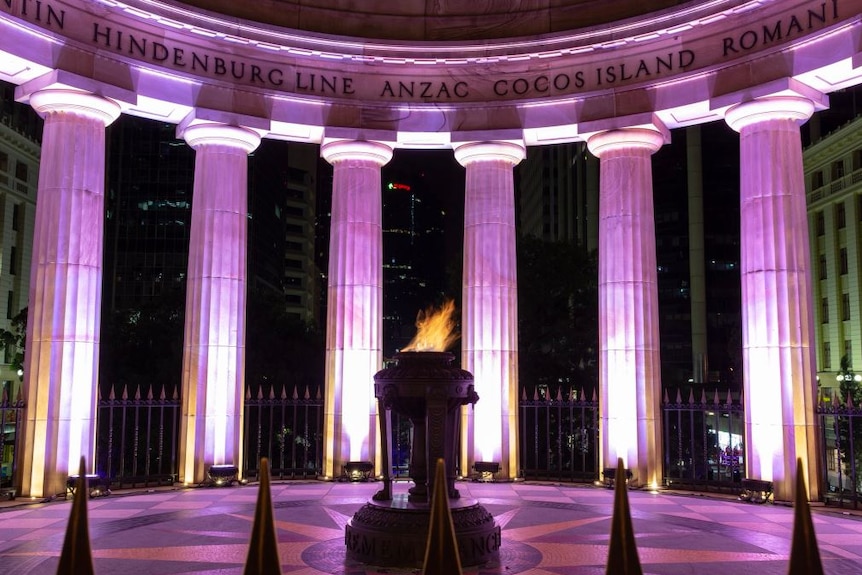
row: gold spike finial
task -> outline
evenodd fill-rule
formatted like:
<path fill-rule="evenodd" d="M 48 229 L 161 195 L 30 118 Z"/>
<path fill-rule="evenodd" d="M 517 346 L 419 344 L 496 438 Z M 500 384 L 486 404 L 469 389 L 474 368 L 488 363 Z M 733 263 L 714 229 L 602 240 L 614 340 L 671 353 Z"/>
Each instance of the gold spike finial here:
<path fill-rule="evenodd" d="M 643 575 L 636 546 L 630 512 L 627 494 L 626 475 L 622 458 L 618 458 L 618 463 L 615 475 L 615 486 L 613 515 L 612 519 L 606 575 Z"/>
<path fill-rule="evenodd" d="M 807 488 L 804 476 L 804 470 L 802 460 L 798 458 L 797 463 L 796 492 L 794 506 L 794 524 L 788 575 L 823 575 L 823 569 L 815 536 L 813 522 L 807 498 Z"/>
<path fill-rule="evenodd" d="M 271 497 L 269 464 L 267 458 L 261 458 L 260 463 L 260 477 L 258 497 L 248 554 L 243 575 L 281 575 L 281 570 Z"/>
<path fill-rule="evenodd" d="M 437 460 L 431 506 L 431 511 L 423 570 L 423 575 L 462 575 L 462 570 L 455 532 L 449 505 L 445 467 L 443 459 Z"/>
<path fill-rule="evenodd" d="M 56 571 L 57 575 L 93 575 L 94 571 L 89 538 L 87 508 L 88 488 L 87 484 L 85 458 L 82 456 L 80 460 L 79 472 L 75 488 L 72 507 L 58 566 Z"/>

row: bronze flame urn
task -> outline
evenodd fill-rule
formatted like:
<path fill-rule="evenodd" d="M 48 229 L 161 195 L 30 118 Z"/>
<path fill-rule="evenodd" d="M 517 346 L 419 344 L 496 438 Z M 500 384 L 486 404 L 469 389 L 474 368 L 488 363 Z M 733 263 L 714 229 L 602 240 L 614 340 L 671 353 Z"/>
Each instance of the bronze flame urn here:
<path fill-rule="evenodd" d="M 380 370 L 374 377 L 380 424 L 380 434 L 383 439 L 383 487 L 356 513 L 346 527 L 345 538 L 348 558 L 378 566 L 422 567 L 430 515 L 430 497 L 433 492 L 434 466 L 439 458 L 445 462 L 447 489 L 450 508 L 462 566 L 480 565 L 497 557 L 500 543 L 500 529 L 489 512 L 474 499 L 462 499 L 455 487 L 460 415 L 461 406 L 475 404 L 479 398 L 474 389 L 472 374 L 453 365 L 454 355 L 448 352 L 410 352 L 396 353 L 396 365 Z M 405 493 L 393 494 L 391 474 L 391 411 L 410 419 L 413 424 L 413 437 L 410 462 L 410 475 L 414 485 Z"/>

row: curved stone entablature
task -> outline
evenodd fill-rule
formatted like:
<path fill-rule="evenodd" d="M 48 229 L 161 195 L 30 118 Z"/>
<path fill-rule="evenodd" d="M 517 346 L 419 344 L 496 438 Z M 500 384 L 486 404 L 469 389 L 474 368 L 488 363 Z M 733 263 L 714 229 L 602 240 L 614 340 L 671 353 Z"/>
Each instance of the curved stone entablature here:
<path fill-rule="evenodd" d="M 356 137 L 388 141 L 404 147 L 449 147 L 452 142 L 482 139 L 521 140 L 528 144 L 580 140 L 597 131 L 618 127 L 662 124 L 670 128 L 719 119 L 728 106 L 767 94 L 802 95 L 825 107 L 825 93 L 862 81 L 862 0 L 776 0 L 691 2 L 675 8 L 605 26 L 527 38 L 454 42 L 398 42 L 322 35 L 274 27 L 198 11 L 179 4 L 142 0 L 5 0 L 0 3 L 0 77 L 18 85 L 21 100 L 40 88 L 61 86 L 89 90 L 117 101 L 125 112 L 172 122 L 220 121 L 247 126 L 266 136 L 298 141 L 321 142 L 324 137 Z"/>

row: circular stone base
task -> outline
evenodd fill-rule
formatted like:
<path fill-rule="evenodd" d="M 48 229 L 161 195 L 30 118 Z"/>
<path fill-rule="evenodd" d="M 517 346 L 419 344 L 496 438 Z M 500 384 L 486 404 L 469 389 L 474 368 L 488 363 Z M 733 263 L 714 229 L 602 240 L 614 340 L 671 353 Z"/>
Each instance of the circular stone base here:
<path fill-rule="evenodd" d="M 406 495 L 395 495 L 392 501 L 370 501 L 357 511 L 346 527 L 345 540 L 348 558 L 367 564 L 390 567 L 423 567 L 430 515 L 430 507 L 426 504 L 408 503 Z M 501 540 L 500 529 L 495 523 L 492 515 L 476 501 L 471 499 L 450 501 L 450 508 L 462 566 L 473 566 L 482 564 L 497 558 Z"/>

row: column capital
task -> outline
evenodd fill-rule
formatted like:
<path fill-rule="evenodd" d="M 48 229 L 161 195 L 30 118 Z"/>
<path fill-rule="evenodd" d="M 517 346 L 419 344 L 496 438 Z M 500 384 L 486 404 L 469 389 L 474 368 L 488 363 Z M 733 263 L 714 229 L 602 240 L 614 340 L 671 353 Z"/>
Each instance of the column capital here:
<path fill-rule="evenodd" d="M 797 96 L 771 96 L 737 104 L 729 108 L 725 114 L 725 120 L 732 129 L 738 132 L 749 126 L 770 120 L 781 119 L 791 120 L 800 125 L 807 121 L 815 110 L 815 104 L 810 99 Z"/>
<path fill-rule="evenodd" d="M 29 98 L 29 103 L 40 116 L 44 118 L 48 115 L 54 113 L 69 113 L 84 116 L 100 122 L 106 127 L 118 118 L 121 113 L 121 107 L 113 100 L 81 90 L 65 88 L 50 88 L 37 91 L 31 94 Z"/>
<path fill-rule="evenodd" d="M 390 145 L 376 141 L 338 139 L 324 142 L 321 147 L 321 155 L 328 163 L 333 164 L 350 160 L 360 160 L 373 162 L 382 167 L 392 159 L 393 149 Z"/>
<path fill-rule="evenodd" d="M 179 135 L 195 150 L 202 146 L 217 145 L 240 148 L 248 155 L 255 150 L 261 141 L 261 136 L 255 131 L 244 127 L 234 126 L 213 122 L 204 122 L 189 125 L 181 128 Z"/>
<path fill-rule="evenodd" d="M 649 154 L 653 154 L 666 143 L 666 137 L 661 131 L 651 128 L 635 127 L 631 128 L 616 129 L 597 133 L 588 138 L 587 145 L 592 154 L 599 158 L 608 152 L 628 148 L 638 148 L 646 150 Z"/>
<path fill-rule="evenodd" d="M 526 156 L 526 148 L 522 142 L 502 141 L 481 141 L 479 142 L 469 142 L 456 145 L 454 152 L 456 159 L 463 167 L 475 162 L 488 161 L 502 161 L 507 162 L 514 166 L 521 162 Z"/>

